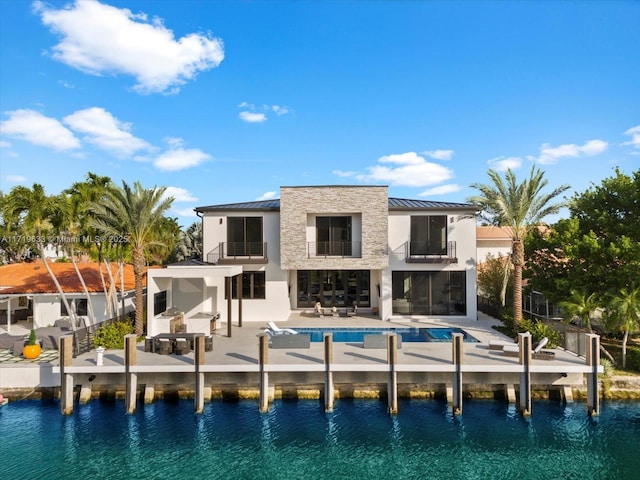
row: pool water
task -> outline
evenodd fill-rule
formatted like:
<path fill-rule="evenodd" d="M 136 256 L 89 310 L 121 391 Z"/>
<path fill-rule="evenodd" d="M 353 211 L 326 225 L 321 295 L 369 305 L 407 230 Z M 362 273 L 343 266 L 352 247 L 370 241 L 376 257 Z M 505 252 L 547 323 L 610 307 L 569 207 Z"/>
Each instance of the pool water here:
<path fill-rule="evenodd" d="M 353 327 L 303 327 L 294 329 L 296 332 L 310 335 L 310 342 L 323 342 L 324 333 L 332 333 L 334 342 L 363 342 L 365 334 L 373 334 L 396 333 L 401 337 L 403 342 L 452 342 L 452 333 L 462 333 L 464 342 L 477 342 L 479 341 L 460 328 L 450 328 L 446 327 L 430 328 L 398 327 L 365 327 L 361 328 Z"/>
<path fill-rule="evenodd" d="M 548 479 L 637 479 L 640 468 L 640 403 L 603 403 L 600 417 L 588 418 L 583 404 L 564 405 L 545 401 L 533 402 L 533 416 L 524 420 L 513 407 L 497 401 L 466 401 L 463 415 L 452 417 L 444 401 L 401 401 L 399 414 L 390 417 L 382 400 L 338 400 L 334 413 L 325 413 L 319 401 L 276 401 L 267 414 L 259 414 L 257 401 L 216 401 L 207 405 L 203 415 L 194 415 L 192 401 L 158 401 L 151 405 L 140 405 L 136 414 L 126 416 L 123 401 L 96 401 L 76 407 L 73 416 L 61 416 L 59 402 L 19 401 L 0 408 L 0 470 L 4 479 L 121 479 L 138 478 L 161 479 L 374 479 Z"/>

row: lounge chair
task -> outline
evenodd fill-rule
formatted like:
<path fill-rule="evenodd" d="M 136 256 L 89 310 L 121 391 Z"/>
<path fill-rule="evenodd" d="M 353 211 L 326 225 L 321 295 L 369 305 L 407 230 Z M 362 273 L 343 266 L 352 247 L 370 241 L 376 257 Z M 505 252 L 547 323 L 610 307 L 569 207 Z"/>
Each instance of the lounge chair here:
<path fill-rule="evenodd" d="M 288 328 L 281 328 L 276 325 L 273 321 L 269 322 L 268 323 L 269 329 L 275 334 L 297 334 L 298 332 L 292 329 Z"/>
<path fill-rule="evenodd" d="M 543 350 L 543 347 L 548 343 L 549 339 L 546 337 L 544 337 L 535 345 L 532 351 L 532 358 L 537 359 L 551 360 L 555 358 L 555 353 L 551 350 Z M 503 346 L 502 353 L 504 356 L 519 357 L 519 345 L 515 344 Z"/>

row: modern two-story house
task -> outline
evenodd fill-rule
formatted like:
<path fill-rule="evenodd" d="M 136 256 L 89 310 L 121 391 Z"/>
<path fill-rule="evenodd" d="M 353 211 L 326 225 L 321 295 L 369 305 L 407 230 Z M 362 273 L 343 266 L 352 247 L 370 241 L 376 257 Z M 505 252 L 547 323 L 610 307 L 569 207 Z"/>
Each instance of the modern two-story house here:
<path fill-rule="evenodd" d="M 205 318 L 219 316 L 223 322 L 231 316 L 232 321 L 286 321 L 292 311 L 313 312 L 317 302 L 324 309 L 367 312 L 386 320 L 395 316 L 449 317 L 463 319 L 476 319 L 476 207 L 466 204 L 389 198 L 387 186 L 302 186 L 280 188 L 280 199 L 198 207 L 195 212 L 202 218 L 204 258 L 200 261 L 149 271 L 148 288 L 149 329 L 152 334 L 166 329 L 166 309 L 173 308 L 184 313 L 188 323 L 193 318 L 192 330 L 206 332 L 208 327 Z"/>

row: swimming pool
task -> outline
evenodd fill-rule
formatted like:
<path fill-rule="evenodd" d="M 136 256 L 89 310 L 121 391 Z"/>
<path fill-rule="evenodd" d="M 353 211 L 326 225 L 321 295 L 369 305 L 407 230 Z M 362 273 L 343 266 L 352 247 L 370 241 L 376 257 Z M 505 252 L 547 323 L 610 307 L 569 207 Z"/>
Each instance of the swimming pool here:
<path fill-rule="evenodd" d="M 478 340 L 460 328 L 440 327 L 419 328 L 415 327 L 354 327 L 350 328 L 346 327 L 302 327 L 293 329 L 300 334 L 310 334 L 310 342 L 322 342 L 325 333 L 333 333 L 333 342 L 364 342 L 364 334 L 375 334 L 396 333 L 401 337 L 403 342 L 451 342 L 453 333 L 462 333 L 464 342 L 478 342 Z"/>

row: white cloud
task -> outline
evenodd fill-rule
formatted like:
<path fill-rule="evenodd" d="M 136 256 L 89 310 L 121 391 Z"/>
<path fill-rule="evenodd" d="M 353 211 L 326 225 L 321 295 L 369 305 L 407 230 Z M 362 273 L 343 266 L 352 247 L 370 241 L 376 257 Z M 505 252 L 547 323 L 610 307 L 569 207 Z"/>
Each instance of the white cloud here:
<path fill-rule="evenodd" d="M 440 165 L 427 161 L 421 156 L 414 152 L 407 152 L 402 154 L 396 154 L 380 157 L 378 161 L 383 164 L 391 163 L 397 166 L 389 167 L 385 165 L 376 165 L 371 167 L 367 167 L 368 173 L 355 175 L 356 179 L 366 182 L 376 182 L 387 183 L 394 186 L 399 186 L 420 187 L 434 185 L 448 180 L 453 177 L 453 171 Z"/>
<path fill-rule="evenodd" d="M 171 208 L 171 211 L 175 213 L 180 217 L 197 217 L 197 215 L 193 208 L 189 208 L 179 209 Z"/>
<path fill-rule="evenodd" d="M 446 184 L 448 185 L 443 185 L 432 188 L 424 191 L 417 195 L 423 197 L 428 196 L 443 195 L 456 192 L 461 190 L 462 188 L 461 186 L 454 184 Z"/>
<path fill-rule="evenodd" d="M 47 117 L 36 111 L 27 109 L 22 109 L 8 112 L 9 118 L 0 123 L 0 129 L 3 134 L 23 140 L 33 144 L 50 148 L 60 151 L 66 151 L 80 148 L 80 142 L 74 135 L 74 134 L 55 118 Z"/>
<path fill-rule="evenodd" d="M 261 123 L 266 121 L 268 119 L 264 113 L 258 113 L 246 111 L 239 112 L 239 118 L 244 121 L 248 123 Z"/>
<path fill-rule="evenodd" d="M 633 127 L 624 132 L 625 135 L 631 136 L 631 140 L 622 144 L 623 145 L 630 145 L 638 149 L 640 149 L 640 125 Z"/>
<path fill-rule="evenodd" d="M 271 108 L 275 114 L 279 116 L 287 114 L 289 111 L 288 107 L 285 106 L 273 105 Z"/>
<path fill-rule="evenodd" d="M 547 142 L 540 147 L 540 157 L 527 157 L 530 159 L 542 164 L 551 164 L 555 163 L 560 159 L 566 157 L 576 158 L 583 156 L 591 156 L 599 154 L 605 151 L 608 146 L 608 143 L 601 140 L 595 139 L 587 142 L 581 146 L 574 144 L 564 144 L 557 147 L 552 147 Z"/>
<path fill-rule="evenodd" d="M 441 160 L 450 160 L 455 152 L 452 150 L 446 150 L 438 149 L 440 150 L 427 151 L 421 152 L 426 156 L 434 159 Z"/>
<path fill-rule="evenodd" d="M 4 140 L 0 140 L 0 148 L 10 148 L 12 146 L 10 142 Z"/>
<path fill-rule="evenodd" d="M 506 171 L 509 169 L 514 170 L 522 166 L 522 158 L 518 157 L 507 157 L 501 156 L 488 160 L 489 165 L 493 170 L 500 171 Z"/>
<path fill-rule="evenodd" d="M 10 182 L 15 183 L 21 183 L 26 181 L 28 179 L 27 178 L 21 175 L 7 175 L 6 179 Z"/>
<path fill-rule="evenodd" d="M 211 158 L 210 155 L 198 149 L 173 148 L 157 156 L 153 162 L 158 169 L 166 171 L 176 171 L 194 167 Z"/>
<path fill-rule="evenodd" d="M 272 199 L 277 197 L 277 192 L 273 191 L 268 191 L 270 192 L 266 192 L 255 200 L 259 201 L 266 200 Z"/>
<path fill-rule="evenodd" d="M 122 74 L 134 76 L 137 82 L 133 89 L 141 93 L 177 92 L 180 86 L 195 78 L 198 73 L 218 66 L 224 58 L 223 41 L 210 35 L 191 33 L 176 40 L 172 31 L 164 26 L 162 19 L 154 18 L 149 22 L 146 14 L 135 14 L 129 9 L 102 4 L 95 0 L 77 0 L 73 5 L 58 10 L 40 1 L 33 2 L 34 11 L 40 15 L 43 24 L 62 37 L 61 41 L 53 47 L 53 57 L 69 66 L 93 75 L 112 74 Z"/>
<path fill-rule="evenodd" d="M 192 195 L 189 191 L 180 187 L 176 187 L 168 186 L 163 197 L 164 198 L 171 196 L 174 197 L 174 202 L 194 202 L 198 200 L 197 198 Z"/>
<path fill-rule="evenodd" d="M 342 177 L 353 177 L 357 175 L 359 173 L 355 171 L 346 171 L 338 170 L 334 170 L 331 172 L 335 175 Z"/>
<path fill-rule="evenodd" d="M 74 131 L 85 134 L 84 140 L 93 144 L 104 150 L 112 152 L 120 156 L 130 156 L 136 152 L 143 149 L 150 149 L 151 147 L 148 143 L 130 134 L 131 124 L 121 122 L 110 113 L 102 108 L 94 107 L 77 111 L 63 119 L 64 123 L 71 127 Z"/>

